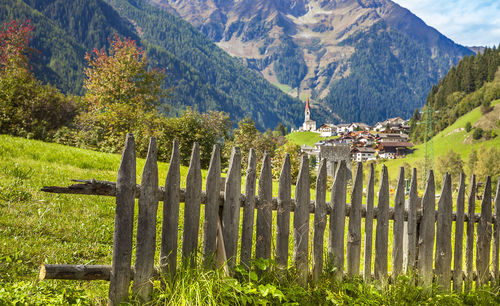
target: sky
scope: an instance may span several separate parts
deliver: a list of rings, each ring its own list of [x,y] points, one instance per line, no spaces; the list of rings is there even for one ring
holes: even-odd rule
[[[393,0],[393,1],[406,8],[419,17],[428,25],[433,27],[443,34],[457,43],[466,46],[498,46],[500,43],[500,0]]]

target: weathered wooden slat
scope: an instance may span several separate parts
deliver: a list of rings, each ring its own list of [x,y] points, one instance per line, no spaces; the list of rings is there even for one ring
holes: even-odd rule
[[[461,292],[462,290],[463,274],[462,270],[463,266],[463,243],[464,225],[465,203],[465,176],[463,172],[460,176],[460,183],[458,192],[457,196],[456,209],[455,238],[454,257],[453,261],[454,263],[453,284],[453,288],[455,292]]]
[[[404,232],[405,192],[404,187],[405,181],[405,177],[404,168],[401,166],[399,174],[394,203],[394,212],[393,235],[392,260],[392,277],[395,281],[403,270],[403,253]]]
[[[476,267],[478,274],[477,287],[488,284],[490,272],[489,269],[492,232],[491,221],[490,223],[492,213],[491,202],[491,177],[488,175],[486,182],[481,207],[481,215],[482,217],[478,224],[477,235]]]
[[[243,211],[242,232],[240,258],[240,262],[245,268],[250,268],[254,227],[255,200],[256,184],[256,177],[257,173],[256,168],[256,157],[255,150],[252,148],[249,153],[248,162],[248,166],[246,171],[245,186],[245,199]]]
[[[183,260],[189,259],[192,267],[195,265],[195,258],[198,246],[198,236],[200,216],[202,182],[201,171],[199,145],[196,141],[193,146],[190,162],[190,164],[186,178],[186,190],[184,212],[183,237],[182,254]]]
[[[373,237],[373,233],[374,199],[374,166],[371,162],[370,167],[368,181],[366,195],[366,205],[365,228],[364,256],[364,267],[363,276],[366,281],[370,280],[371,276],[372,256]]]
[[[435,190],[434,175],[432,170],[430,170],[427,179],[427,183],[422,200],[422,205],[423,213],[420,225],[420,233],[418,245],[419,249],[418,260],[418,271],[422,284],[427,287],[431,285],[433,277],[433,258],[435,235]]]
[[[469,192],[468,203],[468,214],[467,229],[466,248],[465,259],[466,267],[466,271],[465,290],[469,291],[472,287],[473,255],[474,241],[474,229],[475,225],[473,219],[474,214],[475,216],[475,198],[476,182],[476,178],[474,174],[472,174]]]
[[[384,282],[387,280],[388,266],[388,250],[389,208],[389,188],[387,167],[383,164],[381,173],[380,184],[378,195],[378,206],[377,221],[375,243],[375,261],[374,270],[375,278]]]
[[[500,237],[500,176],[496,179],[498,180],[497,184],[495,202],[495,207],[494,214],[495,218],[493,224],[493,250],[492,265],[494,280],[497,284],[500,279],[499,265]]]
[[[414,269],[417,256],[416,250],[417,248],[417,212],[419,204],[419,200],[417,188],[417,172],[416,168],[413,168],[409,194],[408,197],[408,210],[407,233],[407,238],[406,257],[404,262],[406,273],[410,273]]]
[[[223,236],[225,249],[229,267],[232,270],[236,264],[237,247],[240,213],[241,178],[241,152],[239,147],[233,147],[232,150],[225,186],[223,214],[222,219]]]
[[[451,246],[452,222],[451,214],[453,209],[451,178],[450,174],[445,174],[440,197],[438,203],[438,211],[436,239],[435,266],[437,280],[441,290],[448,291],[450,290],[451,271],[452,251]]]
[[[267,259],[271,257],[272,224],[272,172],[270,156],[268,152],[266,152],[263,159],[259,180],[259,187],[258,194],[259,200],[257,203],[256,238],[256,250],[255,254],[256,258],[260,258]]]
[[[210,165],[208,171],[206,179],[206,201],[205,205],[204,238],[203,250],[204,262],[205,268],[214,267],[214,257],[217,247],[216,243],[219,213],[220,180],[221,174],[221,167],[220,150],[218,145],[214,145],[211,157]]]
[[[309,215],[310,189],[309,166],[309,160],[306,154],[301,157],[301,164],[298,176],[295,192],[295,197],[297,205],[294,214],[294,220],[293,224],[294,230],[294,259],[298,275],[298,282],[303,286],[307,285],[308,269],[308,254],[309,232]]]
[[[350,276],[359,275],[360,266],[361,240],[361,216],[363,184],[363,170],[362,163],[358,161],[351,196],[351,207],[349,219],[347,242],[347,274]]]
[[[276,227],[276,262],[280,268],[286,268],[288,264],[288,250],[289,244],[290,222],[291,185],[291,167],[289,154],[286,154],[282,167],[279,180],[278,197],[277,222]]]
[[[157,158],[156,139],[151,137],[146,160],[142,174],[140,194],[138,204],[138,214],[136,252],[135,269],[136,272],[133,285],[133,290],[142,302],[150,301],[153,288],[153,284],[151,280],[153,276],[155,251],[156,251],[156,225],[158,205],[158,199],[157,195],[158,185],[158,173]]]
[[[42,264],[40,269],[39,276],[39,280],[52,279],[79,280],[110,280],[111,272],[111,266],[107,265],[64,265]]]
[[[162,235],[160,254],[160,266],[165,274],[169,274],[172,280],[176,272],[178,240],[179,207],[180,197],[180,158],[178,140],[173,140],[172,152],[169,167],[166,178],[165,185],[165,189],[163,195],[163,212]]]
[[[328,259],[336,270],[334,276],[336,280],[341,280],[344,272],[344,240],[346,207],[347,169],[345,161],[341,161],[337,169],[332,188],[331,201],[332,210],[331,211],[329,234]]]
[[[130,271],[132,252],[133,227],[135,198],[136,174],[135,140],[131,134],[127,134],[125,145],[120,164],[117,177],[116,190],[116,201],[115,218],[113,242],[113,255],[112,270],[109,289],[108,302],[111,305],[118,305],[123,302],[128,298],[130,282],[131,278]]]
[[[326,227],[327,219],[326,194],[327,188],[327,170],[326,159],[322,159],[320,163],[316,184],[315,210],[314,217],[314,226],[313,249],[313,271],[312,273],[313,281],[318,281],[320,277],[323,267],[324,232]]]

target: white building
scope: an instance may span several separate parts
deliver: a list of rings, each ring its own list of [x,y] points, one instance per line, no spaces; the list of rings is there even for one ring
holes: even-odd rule
[[[309,98],[308,98],[306,103],[305,110],[305,119],[302,127],[301,130],[306,131],[316,131],[316,121],[312,120],[310,117],[310,111],[309,102]]]

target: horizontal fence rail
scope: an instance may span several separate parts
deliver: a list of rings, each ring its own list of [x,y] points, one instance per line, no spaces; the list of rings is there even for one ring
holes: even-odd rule
[[[405,194],[404,169],[400,170],[392,206],[390,196],[388,170],[382,166],[376,202],[373,165],[370,166],[366,189],[363,188],[363,165],[358,162],[353,178],[352,189],[348,193],[348,168],[344,161],[337,168],[332,186],[327,186],[326,160],[320,161],[316,183],[315,200],[311,202],[308,158],[303,155],[295,188],[295,200],[291,196],[291,168],[289,155],[285,156],[279,180],[278,196],[274,199],[270,154],[265,154],[258,172],[255,151],[250,149],[245,179],[245,191],[242,195],[241,153],[239,148],[233,148],[225,181],[221,180],[220,149],[214,146],[203,192],[199,145],[194,143],[185,189],[180,188],[180,167],[179,144],[174,140],[171,159],[164,187],[159,187],[156,148],[156,140],[151,139],[140,186],[135,183],[136,171],[135,144],[132,136],[128,134],[116,182],[89,180],[73,180],[77,183],[67,187],[43,187],[42,191],[57,193],[110,196],[116,197],[116,210],[113,246],[113,262],[111,266],[57,265],[43,265],[40,274],[40,279],[102,279],[110,281],[109,302],[113,306],[127,299],[131,280],[133,293],[142,301],[150,301],[153,280],[161,275],[173,277],[177,269],[177,249],[181,251],[180,257],[188,264],[194,265],[197,255],[201,253],[203,265],[208,268],[222,267],[230,274],[238,263],[250,269],[252,258],[275,259],[278,269],[287,269],[290,257],[297,271],[298,282],[303,285],[319,279],[326,261],[335,268],[334,277],[340,281],[345,274],[351,276],[362,275],[367,282],[374,278],[382,282],[394,280],[398,275],[414,272],[422,284],[427,286],[434,282],[444,291],[470,289],[475,281],[477,286],[499,282],[500,212],[500,179],[497,186],[493,212],[491,178],[487,177],[481,203],[481,214],[475,214],[476,177],[472,175],[469,187],[466,212],[466,192],[465,177],[461,174],[454,213],[451,179],[450,174],[445,174],[437,207],[434,174],[430,170],[422,199],[417,194],[417,171],[413,169],[409,191]],[[155,267],[157,210],[159,202],[163,202],[162,230],[159,263]],[[138,199],[136,260],[132,266],[132,243],[135,199]],[[178,232],[180,218],[183,218],[183,232]],[[476,254],[474,258],[474,236],[477,235]],[[326,202],[327,191],[332,193],[330,203]],[[392,229],[392,245],[389,244],[389,229]],[[293,242],[293,253],[289,254],[289,242]],[[184,203],[184,213],[180,215],[180,203]],[[205,219],[200,220],[202,206]],[[197,237],[201,227],[202,238]],[[389,272],[389,254],[392,268]],[[177,245],[181,236],[182,246]]]

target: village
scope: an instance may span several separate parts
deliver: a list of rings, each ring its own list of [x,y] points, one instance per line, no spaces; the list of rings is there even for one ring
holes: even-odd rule
[[[305,108],[305,119],[303,124],[296,132],[306,131],[315,132],[326,139],[315,142],[314,147],[302,145],[300,151],[314,157],[318,160],[325,158],[334,163],[342,160],[362,162],[379,159],[391,159],[402,158],[413,151],[414,144],[409,141],[409,121],[399,117],[392,118],[377,123],[373,126],[363,123],[350,123],[334,124],[326,123],[317,128],[316,123],[311,117],[310,107],[308,98]]]

